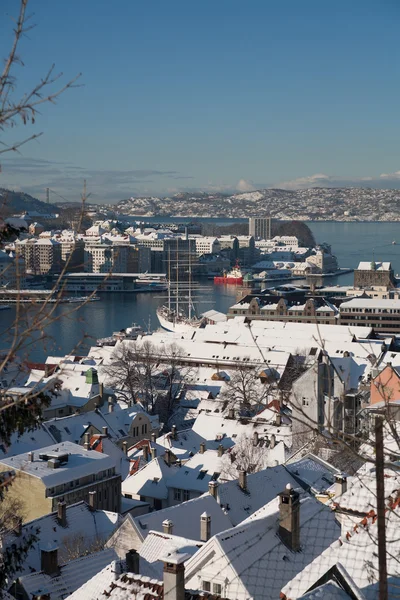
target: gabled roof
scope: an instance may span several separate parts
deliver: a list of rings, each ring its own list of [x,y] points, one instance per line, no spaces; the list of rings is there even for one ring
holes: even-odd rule
[[[194,555],[204,544],[199,541],[151,530],[139,550],[140,559],[140,573],[144,575],[143,567],[143,563],[146,562],[151,565],[155,578],[162,580],[163,576],[163,564],[160,560],[160,556],[165,556],[172,552],[178,552],[184,554]]]
[[[51,600],[63,600],[68,596],[74,592],[103,569],[112,561],[118,558],[112,547],[99,552],[90,554],[72,561],[65,565],[60,567],[60,574],[57,576],[50,576],[40,572],[33,573],[20,578],[20,582],[27,594],[29,598],[46,592],[50,595]]]
[[[279,596],[282,587],[316,557],[322,553],[337,536],[339,530],[332,511],[311,497],[306,497],[301,501],[300,514],[300,536],[301,550],[297,552],[291,551],[281,540],[277,534],[279,520],[278,497],[265,506],[265,515],[212,537],[186,564],[186,579],[189,584],[191,580],[216,565],[220,576],[227,581],[224,594],[229,598],[241,599],[250,598],[257,600],[276,600]]]
[[[66,527],[62,526],[57,517],[57,512],[50,513],[27,523],[22,527],[21,536],[9,538],[6,545],[13,543],[14,539],[19,540],[23,536],[35,533],[38,539],[29,550],[24,560],[23,568],[15,577],[30,573],[34,571],[40,571],[41,566],[41,554],[40,547],[50,542],[58,546],[60,562],[64,564],[69,561],[69,549],[76,553],[80,547],[84,553],[95,544],[99,544],[107,540],[118,525],[120,518],[118,514],[110,511],[97,510],[92,511],[84,501],[66,507]]]
[[[166,500],[168,497],[168,492],[169,480],[176,474],[179,467],[172,465],[168,465],[163,458],[156,457],[137,472],[122,482],[122,492],[125,496],[126,493],[134,495]]]
[[[379,579],[378,556],[377,548],[378,542],[378,531],[376,517],[365,517],[354,529],[334,542],[310,563],[282,589],[283,597],[292,600],[297,599],[326,573],[330,569],[339,563],[344,567],[367,600],[375,600],[378,596]],[[386,554],[388,578],[388,598],[397,598],[400,584],[400,566],[398,558],[400,552],[399,523],[400,513],[397,501],[391,509],[386,511]]]
[[[292,474],[294,478],[300,482],[302,486],[308,488],[315,494],[326,493],[330,487],[335,483],[335,474],[340,474],[340,471],[325,461],[312,454],[309,454],[286,465],[287,470]]]
[[[211,518],[211,535],[214,535],[231,527],[231,522],[212,495],[206,494],[195,499],[161,510],[142,515],[134,518],[130,515],[126,516],[143,541],[151,530],[163,532],[162,522],[167,519],[172,521],[173,525],[172,533],[175,535],[195,540],[200,540],[200,517],[205,511]]]
[[[270,467],[256,473],[247,475],[247,490],[245,491],[240,488],[237,480],[219,484],[218,489],[218,501],[223,508],[233,525],[237,525],[246,519],[266,504],[274,499],[285,487],[289,482],[294,488],[298,487],[297,481],[283,465],[274,467]]]

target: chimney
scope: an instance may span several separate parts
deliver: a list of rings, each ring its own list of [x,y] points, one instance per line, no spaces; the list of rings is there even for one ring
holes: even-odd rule
[[[117,581],[122,573],[122,566],[120,561],[119,560],[115,560],[111,562],[111,573],[112,571],[114,581]]]
[[[171,431],[171,435],[172,439],[176,440],[177,438],[177,429],[176,425],[172,425]]]
[[[247,489],[247,475],[246,471],[242,470],[240,470],[239,473],[239,486],[242,490],[246,491]]]
[[[103,426],[102,428],[103,434],[104,436],[108,436],[108,428],[107,426]]]
[[[28,452],[28,461],[30,462],[34,462],[34,452]]]
[[[41,571],[45,574],[51,576],[58,575],[59,571],[58,564],[58,546],[49,542],[49,543],[41,547],[40,546],[41,556]]]
[[[170,519],[166,519],[162,522],[163,532],[166,534],[172,535],[173,527],[173,523]]]
[[[161,559],[164,563],[163,574],[163,587],[164,589],[163,600],[185,600],[184,562],[190,558],[190,554],[181,554],[177,552],[172,552]]]
[[[123,441],[122,443],[122,447],[124,454],[128,455],[127,454],[128,450],[128,445],[127,441]]]
[[[111,413],[114,411],[114,405],[112,399],[109,399],[108,402],[108,412]]]
[[[165,461],[168,466],[172,465],[171,464],[171,453],[169,449],[166,449],[165,452]]]
[[[66,505],[67,507],[66,502],[62,501],[58,502],[57,511],[57,517],[58,523],[63,527],[67,527]]]
[[[211,535],[211,516],[210,516],[205,512],[201,515],[200,520],[200,539],[202,542],[206,542],[210,539]]]
[[[203,441],[201,444],[200,442],[200,454],[204,454],[206,450],[206,445]]]
[[[299,494],[288,484],[286,487],[285,491],[279,494],[279,535],[284,544],[293,551],[300,551],[300,503]]]
[[[259,440],[258,432],[256,430],[253,435],[253,445],[254,447],[258,446]]]
[[[335,475],[335,501],[337,501],[347,490],[347,477],[344,473],[340,473]]]
[[[102,400],[103,400],[104,392],[104,385],[103,383],[99,383],[99,395]]]
[[[222,444],[221,443],[218,447],[218,457],[222,457],[224,453],[224,448]]]
[[[145,462],[148,462],[149,458],[149,448],[146,440],[146,444],[143,447],[143,458]]]
[[[89,508],[91,511],[95,511],[97,508],[97,495],[96,491],[89,491]]]
[[[229,408],[228,413],[228,418],[231,419],[235,419],[235,412],[234,408]]]
[[[218,491],[218,482],[213,480],[211,480],[208,485],[208,490],[210,495],[217,499]]]
[[[275,423],[277,427],[280,427],[281,425],[281,415],[280,413],[276,413],[275,416]]]
[[[155,448],[151,448],[151,458],[152,460],[156,458],[157,454],[157,449]]]
[[[275,447],[276,443],[276,438],[274,434],[272,434],[270,438],[270,449],[273,449]]]
[[[151,440],[154,444],[156,441],[156,432],[152,431],[151,434]]]
[[[132,549],[126,553],[126,570],[128,573],[139,574],[139,554],[136,550]]]
[[[90,450],[90,433],[88,432],[87,431],[84,435],[84,446],[85,450]]]

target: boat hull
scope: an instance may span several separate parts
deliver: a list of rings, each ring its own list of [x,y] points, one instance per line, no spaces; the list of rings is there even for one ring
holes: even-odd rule
[[[179,321],[176,322],[168,320],[165,316],[161,314],[157,310],[157,317],[159,321],[161,327],[167,331],[178,333],[194,332],[192,331],[200,326],[198,322],[191,324],[187,322],[183,322]]]
[[[214,283],[216,284],[237,285],[241,285],[243,282],[243,277],[232,277],[226,276],[228,277],[221,276],[218,276],[214,277]]]

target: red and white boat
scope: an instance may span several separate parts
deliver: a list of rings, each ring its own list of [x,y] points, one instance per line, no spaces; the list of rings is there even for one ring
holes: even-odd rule
[[[240,269],[238,261],[233,269],[227,273],[226,272],[221,276],[214,276],[214,283],[217,284],[242,285],[243,281],[243,275]]]

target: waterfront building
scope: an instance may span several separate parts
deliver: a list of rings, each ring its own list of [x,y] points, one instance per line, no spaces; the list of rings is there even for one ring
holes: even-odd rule
[[[395,334],[400,332],[400,299],[382,299],[360,298],[355,298],[341,304],[339,309],[340,313],[340,325],[363,325],[373,327],[377,333],[386,333]]]
[[[121,478],[116,473],[115,459],[102,453],[84,449],[79,445],[69,442],[63,442],[32,452],[23,453],[9,458],[0,459],[0,472],[15,470],[16,476],[12,486],[8,492],[10,498],[15,497],[22,501],[24,508],[23,512],[25,521],[34,519],[58,509],[58,503],[62,501],[69,505],[83,500],[87,502],[94,508],[119,512],[121,497]]]
[[[361,287],[359,288],[374,286],[385,286],[389,288],[395,287],[394,271],[390,262],[375,262],[373,259],[371,262],[365,261],[360,262],[357,268],[354,272],[354,287]]]
[[[260,239],[267,240],[271,239],[271,219],[270,215],[265,217],[249,217],[249,235]]]
[[[205,254],[215,254],[221,251],[221,247],[218,238],[210,236],[192,236],[195,241],[196,255],[199,257]]]
[[[61,264],[61,246],[59,242],[55,240],[46,238],[41,238],[37,239],[31,238],[32,239],[17,240],[15,244],[16,252],[24,258],[26,274],[39,275],[55,274],[60,272]]]
[[[338,265],[337,260],[335,256],[331,254],[331,250],[330,246],[323,244],[325,245],[317,246],[311,255],[307,257],[307,262],[314,264],[318,269],[320,273],[335,273],[338,269]]]
[[[338,308],[320,298],[309,298],[300,303],[286,298],[275,296],[256,296],[251,295],[245,297],[237,303],[229,308],[227,315],[229,320],[237,316],[245,316],[247,320],[266,320],[301,323],[315,323],[328,325],[330,324],[335,325],[338,321]]]

